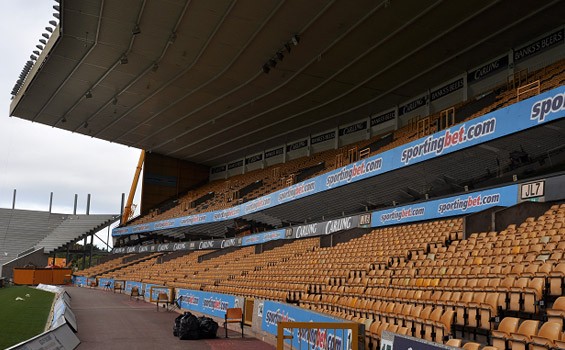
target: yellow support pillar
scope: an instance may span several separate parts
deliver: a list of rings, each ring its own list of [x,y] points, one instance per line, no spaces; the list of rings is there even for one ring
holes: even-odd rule
[[[134,197],[141,172],[144,161],[145,156],[145,152],[146,151],[142,150],[139,158],[134,177],[123,213],[121,223],[122,225],[126,223],[132,214],[132,206]]]

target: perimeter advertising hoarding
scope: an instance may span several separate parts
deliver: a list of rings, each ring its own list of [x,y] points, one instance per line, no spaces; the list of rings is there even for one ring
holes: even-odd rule
[[[236,246],[246,246],[264,243],[272,240],[301,238],[325,235],[358,227],[377,227],[463,215],[480,211],[495,206],[501,206],[508,207],[517,204],[519,199],[519,184],[481,191],[465,193],[455,196],[383,210],[326,221],[296,226],[288,228],[290,234],[286,234],[285,230],[279,230],[261,233],[238,238],[193,242],[161,244],[157,246],[158,251],[169,251],[180,250],[182,244],[182,250],[218,249]],[[113,253],[138,252],[146,251],[148,246],[135,246],[129,247],[114,248]]]
[[[242,237],[241,242],[241,246],[246,246],[260,244],[275,240],[285,239],[285,230],[279,230],[250,235]]]
[[[277,322],[324,322],[339,323],[344,322],[340,320],[286,304],[266,300],[263,305],[262,330],[276,336],[277,334]],[[349,345],[351,338],[351,334],[349,330],[316,329],[308,330],[294,329],[292,340],[286,340],[287,343],[291,343],[293,348],[298,349],[320,350],[331,349],[349,349]],[[289,335],[290,331],[285,329],[285,335]]]
[[[114,279],[112,278],[99,278],[98,281],[98,286],[101,288],[106,288],[106,284],[108,284],[108,289],[109,287],[112,291],[114,288]]]
[[[508,207],[518,203],[518,184],[507,186],[478,192],[466,193],[460,195],[411,205],[407,205],[385,210],[377,211],[372,213],[371,224],[372,227],[379,227],[404,223],[434,219],[467,214],[477,212],[495,206],[501,206]]]
[[[73,284],[77,286],[87,286],[87,277],[83,276],[73,276]]]
[[[359,226],[359,216],[351,216],[347,217],[321,222],[297,226],[292,228],[293,230],[293,234],[292,238],[298,238],[309,237],[332,234],[332,233],[355,228]]]
[[[239,302],[235,296],[224,294],[210,292],[206,292],[186,289],[177,289],[176,297],[179,298],[181,308],[191,310],[197,312],[214,316],[224,318],[226,310],[229,308],[239,307],[243,307],[243,305],[239,305]]]
[[[157,231],[163,229],[184,227],[232,219],[325,191],[431,159],[483,143],[565,117],[565,85],[552,90],[485,115],[390,150],[294,185],[257,199],[231,208],[172,219],[114,229],[112,233],[113,237],[138,233]]]
[[[144,284],[140,282],[132,281],[127,281],[126,280],[124,289],[125,293],[130,294],[131,294],[131,291],[134,286],[138,288],[139,293],[141,293],[143,290]]]
[[[160,252],[183,251],[196,250],[219,249],[240,245],[237,238],[230,238],[228,239],[224,239],[200,241],[183,242],[175,243],[170,243],[147,245],[143,245],[124,247],[120,247],[112,249],[112,253],[116,254],[131,253],[147,253]]]

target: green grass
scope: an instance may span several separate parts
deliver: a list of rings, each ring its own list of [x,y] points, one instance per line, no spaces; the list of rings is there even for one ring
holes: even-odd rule
[[[24,286],[15,286],[6,288],[0,288],[0,349],[4,349],[18,343],[28,339],[44,331],[50,311],[55,295],[54,293],[47,292]],[[16,297],[21,297],[25,301],[15,301]],[[26,297],[27,293],[31,297]]]

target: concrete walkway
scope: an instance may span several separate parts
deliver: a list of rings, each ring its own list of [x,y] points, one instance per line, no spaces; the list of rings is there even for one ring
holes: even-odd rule
[[[180,340],[172,335],[174,320],[179,314],[161,309],[157,311],[154,304],[142,301],[130,300],[130,296],[123,294],[115,294],[109,291],[76,287],[64,287],[72,298],[71,307],[76,316],[78,328],[77,335],[81,341],[78,350],[103,349],[168,349],[221,350],[241,349],[258,350],[273,350],[274,347],[254,338],[241,338],[239,333],[230,331],[229,339],[223,338],[223,329],[221,324],[217,334],[220,338],[205,340]]]

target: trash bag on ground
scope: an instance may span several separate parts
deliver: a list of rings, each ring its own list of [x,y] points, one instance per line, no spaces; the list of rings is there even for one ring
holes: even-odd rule
[[[203,316],[198,318],[199,324],[200,337],[204,339],[211,339],[216,337],[216,334],[219,327],[218,323],[213,320],[214,319],[207,317]]]
[[[175,318],[173,329],[173,336],[178,337],[179,337],[180,326],[181,320],[184,315],[185,314],[182,314]]]
[[[180,325],[178,334],[181,340],[190,340],[199,339],[199,323],[198,318],[189,312],[185,312],[185,313],[180,320]]]

